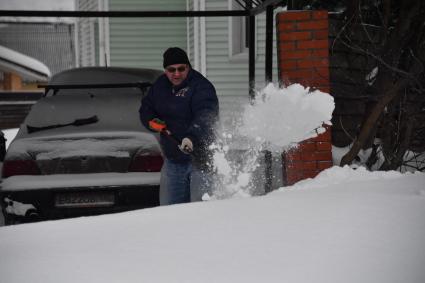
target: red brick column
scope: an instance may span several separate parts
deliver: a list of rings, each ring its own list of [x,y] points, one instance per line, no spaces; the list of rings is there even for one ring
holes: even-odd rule
[[[277,28],[279,75],[281,82],[285,85],[297,83],[330,93],[329,72],[328,19],[328,15],[327,11],[287,11],[277,14]],[[327,131],[315,138],[302,142],[298,148],[283,154],[283,169],[284,183],[289,186],[300,180],[316,176],[321,171],[332,166],[332,149],[330,127]]]

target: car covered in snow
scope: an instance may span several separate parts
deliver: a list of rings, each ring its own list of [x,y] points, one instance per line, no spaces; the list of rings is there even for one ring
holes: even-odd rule
[[[0,200],[6,224],[124,211],[159,205],[159,189],[160,171],[163,161],[157,137],[145,129],[139,121],[138,110],[142,98],[147,92],[149,87],[162,72],[158,70],[111,67],[89,67],[68,70],[55,75],[45,87],[45,94],[33,107],[22,124],[15,138],[7,150],[2,169],[2,180],[0,192]]]

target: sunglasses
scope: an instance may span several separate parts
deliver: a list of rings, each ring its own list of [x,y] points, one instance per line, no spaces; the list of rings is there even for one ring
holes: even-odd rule
[[[167,72],[171,73],[175,73],[177,71],[181,73],[185,71],[186,71],[187,67],[185,66],[180,66],[176,68],[174,67],[170,67],[166,68]]]

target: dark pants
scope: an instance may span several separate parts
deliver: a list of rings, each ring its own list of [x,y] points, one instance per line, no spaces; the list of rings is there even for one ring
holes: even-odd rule
[[[178,163],[165,159],[161,172],[160,193],[160,204],[164,205],[201,201],[204,194],[207,193],[211,195],[213,188],[212,175],[205,170],[200,170],[190,162],[182,163]]]

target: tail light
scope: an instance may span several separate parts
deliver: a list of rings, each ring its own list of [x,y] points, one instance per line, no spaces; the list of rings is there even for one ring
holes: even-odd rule
[[[158,155],[136,155],[131,164],[130,165],[129,171],[132,172],[160,172],[163,164],[163,160],[162,156]]]
[[[7,160],[3,162],[2,174],[3,178],[6,178],[11,176],[20,175],[40,175],[40,171],[35,161],[33,160]]]

